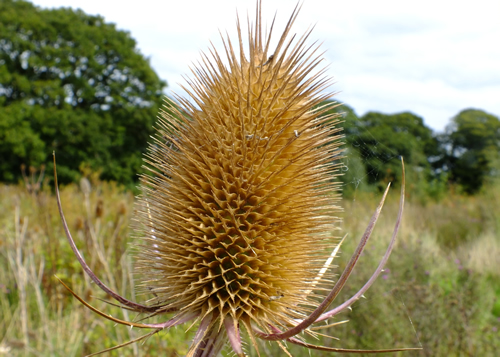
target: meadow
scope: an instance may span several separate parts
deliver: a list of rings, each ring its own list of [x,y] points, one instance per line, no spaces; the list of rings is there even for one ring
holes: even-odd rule
[[[336,337],[340,340],[321,337],[319,343],[334,347],[366,349],[377,349],[401,347],[423,347],[421,351],[398,353],[390,356],[495,356],[500,346],[500,192],[497,185],[473,197],[450,193],[438,201],[412,197],[410,189],[398,241],[384,273],[363,298],[332,322],[350,321],[317,331],[323,334]],[[113,316],[127,320],[141,318],[101,301],[106,298],[83,272],[66,241],[57,209],[55,197],[49,186],[37,187],[20,185],[0,185],[0,356],[79,356],[96,352],[138,337],[144,332],[114,324],[95,315],[72,297],[56,279],[55,274],[94,306]],[[131,300],[141,300],[145,297],[136,296],[133,288],[135,278],[130,250],[129,227],[133,213],[134,194],[119,186],[90,177],[79,185],[71,184],[60,188],[66,218],[77,244],[93,270],[106,284]],[[354,273],[338,300],[346,299],[365,282],[374,270],[390,238],[397,213],[398,191],[392,190],[373,236]],[[344,201],[342,234],[349,233],[336,262],[339,273],[348,260],[380,198],[380,194],[360,193]],[[115,356],[180,356],[185,354],[194,330],[185,325],[153,336],[145,342],[128,346],[108,354]],[[292,356],[327,356],[326,352],[310,351],[290,345]],[[261,343],[260,355],[284,355],[277,345]],[[248,355],[257,356],[256,352],[248,345]]]

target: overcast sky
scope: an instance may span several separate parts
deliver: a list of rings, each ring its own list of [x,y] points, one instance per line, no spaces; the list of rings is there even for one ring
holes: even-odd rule
[[[312,25],[316,25],[309,42],[318,40],[323,43],[326,61],[329,65],[328,74],[336,80],[332,90],[341,92],[335,97],[353,107],[359,116],[370,110],[391,113],[410,111],[424,118],[426,125],[440,132],[460,110],[473,107],[500,116],[500,0],[453,1],[433,0],[407,1],[373,0],[353,1],[321,0],[304,0],[301,12],[293,29],[294,33],[302,34]],[[227,31],[234,39],[236,11],[245,19],[248,12],[253,20],[255,0],[218,0],[180,1],[152,0],[130,1],[78,0],[33,0],[36,5],[49,8],[62,6],[80,8],[89,14],[100,14],[109,22],[116,23],[118,28],[129,31],[143,54],[151,59],[151,64],[161,78],[168,82],[167,94],[174,92],[184,94],[177,83],[184,83],[182,75],[189,73],[189,66],[200,58],[200,51],[207,51],[211,40],[217,48],[223,50],[217,30]],[[278,16],[274,34],[280,33],[297,3],[292,0],[263,0],[263,22],[269,24],[276,12]]]

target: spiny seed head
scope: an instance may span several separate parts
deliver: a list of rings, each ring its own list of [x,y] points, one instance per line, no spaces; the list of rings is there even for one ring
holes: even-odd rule
[[[226,60],[213,48],[210,56],[204,55],[201,63],[193,69],[194,78],[185,89],[191,100],[178,98],[182,108],[162,112],[155,142],[150,146],[147,158],[152,173],[142,177],[142,193],[138,213],[140,243],[138,247],[138,270],[143,278],[142,287],[172,308],[202,317],[212,314],[221,322],[228,317],[249,324],[281,326],[293,326],[293,319],[301,318],[318,305],[318,294],[332,278],[330,272],[320,273],[332,247],[332,234],[338,220],[335,215],[338,210],[335,179],[340,141],[336,117],[323,115],[331,106],[318,107],[320,103],[331,96],[322,94],[329,81],[317,67],[322,59],[315,47],[305,47],[309,32],[296,41],[288,39],[290,28],[295,19],[296,12],[291,18],[273,53],[269,54],[270,35],[263,41],[260,16],[258,12],[255,29],[248,33],[249,47],[245,54],[240,26],[238,22],[239,54],[229,39],[224,40]]]
[[[86,273],[97,286],[112,297],[124,308],[151,316],[174,313],[167,321],[159,323],[125,321],[107,314],[90,305],[61,281],[68,290],[88,308],[113,322],[152,331],[131,341],[102,351],[110,351],[147,338],[165,329],[195,320],[199,325],[186,357],[215,357],[228,341],[237,357],[245,357],[240,331],[243,325],[257,349],[256,338],[269,341],[285,341],[312,349],[334,352],[374,353],[413,350],[420,348],[399,348],[379,350],[357,350],[314,345],[296,337],[300,333],[317,334],[314,330],[335,325],[311,326],[332,318],[349,307],[366,292],[380,274],[392,251],[402,218],[404,202],[404,165],[399,210],[391,241],[375,272],[355,294],[333,309],[327,310],[344,287],[373,231],[388,193],[387,188],[358,245],[335,285],[329,268],[340,247],[341,241],[330,253],[338,208],[335,204],[338,186],[335,182],[340,141],[335,114],[326,115],[333,105],[319,106],[329,95],[321,95],[328,82],[316,68],[321,60],[313,47],[305,48],[309,32],[297,41],[286,39],[297,14],[296,7],[272,55],[268,55],[270,35],[262,42],[260,4],[258,0],[255,30],[249,30],[249,51],[244,53],[241,31],[238,23],[239,52],[237,56],[229,39],[225,40],[226,65],[214,48],[193,71],[194,79],[187,90],[192,100],[177,98],[182,106],[162,111],[157,136],[146,157],[151,173],[142,177],[142,195],[139,201],[137,220],[138,254],[137,264],[143,290],[156,296],[146,304],[136,303],[113,291],[94,274],[77,248],[64,217],[58,189],[54,155],[54,171],[58,208],[69,244]],[[290,355],[283,343],[278,342],[283,351]]]

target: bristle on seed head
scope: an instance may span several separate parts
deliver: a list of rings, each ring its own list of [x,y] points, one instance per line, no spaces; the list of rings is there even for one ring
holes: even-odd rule
[[[318,305],[317,298],[327,281],[331,281],[331,272],[322,268],[330,253],[325,248],[331,245],[337,219],[335,174],[341,145],[336,116],[324,115],[332,106],[318,106],[331,94],[323,94],[330,82],[319,65],[322,60],[317,47],[305,45],[310,31],[300,38],[289,35],[299,9],[294,11],[274,51],[269,48],[272,32],[264,38],[258,3],[255,28],[248,31],[248,49],[244,50],[242,30],[238,21],[238,51],[228,37],[224,39],[224,54],[212,49],[193,70],[193,79],[185,89],[190,99],[177,98],[183,108],[162,112],[157,137],[146,158],[152,173],[143,177],[138,221],[143,224],[138,233],[142,237],[138,246],[138,269],[142,277],[142,286],[171,308],[198,315],[201,319],[212,315],[214,323],[221,324],[228,318],[267,329],[267,325],[290,326]]]

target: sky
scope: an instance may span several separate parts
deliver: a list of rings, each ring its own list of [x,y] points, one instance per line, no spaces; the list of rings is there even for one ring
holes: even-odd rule
[[[330,91],[339,92],[332,98],[350,105],[359,116],[369,111],[378,111],[388,114],[409,111],[422,117],[427,125],[437,132],[443,131],[451,118],[464,109],[475,107],[500,117],[500,4],[498,0],[453,1],[437,0],[404,1],[396,0],[370,0],[348,1],[326,0],[303,0],[300,12],[291,32],[300,35],[314,26],[309,42],[319,41],[323,46],[327,75],[335,79]],[[236,40],[236,11],[245,22],[248,13],[253,22],[256,0],[188,0],[178,1],[144,0],[138,1],[82,0],[33,0],[34,4],[45,8],[64,7],[79,8],[89,14],[104,16],[106,22],[116,23],[118,29],[130,32],[142,54],[149,58],[154,69],[168,84],[165,94],[175,93],[186,96],[180,85],[185,83],[183,76],[190,77],[190,67],[201,58],[201,52],[208,52],[211,41],[218,51],[223,51],[219,30]],[[297,2],[290,0],[263,0],[262,21],[269,26],[276,14],[275,40],[284,27]]]

